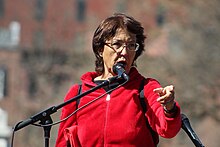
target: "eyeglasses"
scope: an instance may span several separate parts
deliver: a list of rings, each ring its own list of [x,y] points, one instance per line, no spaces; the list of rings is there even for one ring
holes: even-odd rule
[[[114,41],[111,43],[106,43],[104,44],[111,48],[117,52],[121,52],[124,48],[125,46],[128,51],[133,51],[134,52],[138,50],[139,49],[139,45],[140,44],[131,42],[129,43],[125,43],[121,41]]]

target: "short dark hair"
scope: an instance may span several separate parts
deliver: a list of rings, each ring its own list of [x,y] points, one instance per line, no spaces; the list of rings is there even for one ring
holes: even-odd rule
[[[95,65],[95,70],[98,74],[102,74],[104,71],[104,66],[103,59],[100,55],[100,54],[103,50],[105,42],[110,39],[114,37],[118,29],[125,29],[129,31],[131,33],[136,34],[136,41],[140,46],[139,45],[139,50],[137,51],[135,56],[134,61],[141,55],[144,50],[144,41],[146,37],[144,34],[144,29],[141,25],[141,23],[136,20],[132,17],[122,13],[115,13],[115,14],[103,20],[96,30],[94,34],[92,44],[94,53],[96,58]]]

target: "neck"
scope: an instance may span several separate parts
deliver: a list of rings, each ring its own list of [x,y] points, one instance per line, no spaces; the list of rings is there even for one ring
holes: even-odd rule
[[[95,80],[106,80],[111,77],[113,77],[113,76],[110,72],[106,73],[104,71],[104,73],[94,79]]]

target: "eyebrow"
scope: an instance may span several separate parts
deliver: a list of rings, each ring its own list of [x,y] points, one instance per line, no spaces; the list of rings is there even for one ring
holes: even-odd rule
[[[126,42],[123,40],[121,39],[112,39],[112,41]],[[137,42],[135,40],[131,39],[127,40],[129,41],[125,41],[127,42]]]

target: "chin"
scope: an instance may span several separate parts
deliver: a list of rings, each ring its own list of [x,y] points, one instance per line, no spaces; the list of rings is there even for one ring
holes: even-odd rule
[[[131,66],[126,66],[125,68],[125,72],[128,74],[130,72]]]

